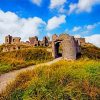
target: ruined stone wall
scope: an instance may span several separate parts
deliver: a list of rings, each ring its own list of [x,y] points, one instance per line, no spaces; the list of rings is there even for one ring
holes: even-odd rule
[[[5,44],[19,44],[21,39],[20,37],[13,37],[9,35],[5,37]]]
[[[12,36],[9,35],[5,37],[5,44],[11,44],[12,40]]]
[[[76,59],[76,53],[77,55],[76,48],[75,41],[73,37],[67,37],[67,39],[66,39],[62,42],[63,48],[63,50],[62,57],[66,59]]]
[[[79,45],[83,45],[87,42],[85,42],[85,38],[75,38],[76,42],[77,40]]]
[[[49,38],[45,36],[42,41],[44,47],[45,46],[49,46]]]
[[[32,44],[34,46],[38,46],[39,44],[38,37],[36,35],[35,37],[31,37],[29,38],[30,44]]]
[[[20,37],[12,37],[12,44],[19,44],[21,39]]]
[[[62,57],[65,59],[71,59],[69,60],[74,59],[75,61],[78,51],[79,53],[79,49],[78,42],[77,43],[74,37],[67,34],[62,34],[59,36],[58,37],[55,33],[52,37],[52,56],[55,58],[59,57],[58,56],[58,52],[59,46],[58,48],[56,44],[59,43],[61,43],[62,47]]]

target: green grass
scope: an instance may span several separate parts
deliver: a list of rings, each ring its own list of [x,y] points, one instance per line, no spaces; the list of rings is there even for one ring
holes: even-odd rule
[[[100,75],[100,61],[91,60],[87,59],[79,59],[81,60],[73,61],[67,61],[63,60],[49,66],[40,66],[31,71],[27,71],[22,73],[18,76],[14,82],[9,85],[5,93],[1,95],[2,100],[99,100],[100,98]]]
[[[30,66],[32,65],[41,63],[46,62],[52,60],[52,56],[50,52],[46,51],[46,49],[44,48],[32,48],[28,49],[25,49],[16,51],[8,52],[0,53],[0,74],[2,74],[13,70],[20,69],[24,67]]]

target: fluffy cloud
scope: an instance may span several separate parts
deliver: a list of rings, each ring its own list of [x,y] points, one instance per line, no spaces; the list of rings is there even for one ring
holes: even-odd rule
[[[9,12],[4,12],[0,10],[0,38],[1,36],[0,40],[2,41],[2,38],[7,35],[10,34],[14,36],[18,36],[22,37],[22,40],[24,40],[28,39],[28,37],[36,35],[39,35],[40,32],[42,27],[45,26],[46,23],[40,18],[36,17],[32,18],[28,18],[28,19],[18,17],[15,13]]]
[[[50,8],[53,9],[57,7],[62,6],[66,3],[66,0],[51,0],[50,3]]]
[[[91,30],[95,28],[95,25],[88,25],[86,26],[87,30]]]
[[[91,30],[98,26],[99,24],[100,26],[100,22],[99,22],[89,25],[84,26],[84,28],[88,29],[86,30]]]
[[[59,15],[61,16],[56,17],[58,16],[55,16],[52,18],[48,20],[47,26],[47,30],[52,30],[59,27],[61,24],[66,23],[66,19],[65,21],[66,16],[64,15]]]
[[[32,0],[30,1],[38,6],[40,6],[42,1],[43,0]]]
[[[82,28],[80,26],[76,27],[76,26],[71,30],[74,32],[78,31]]]
[[[98,47],[100,47],[100,34],[95,34],[90,36],[84,37],[86,38],[86,42],[92,43],[93,44]]]
[[[70,30],[70,34],[71,33],[75,32],[73,33],[79,33],[85,35],[83,34],[87,34],[91,32],[92,32],[93,29],[97,28],[100,24],[100,22],[97,22],[97,23],[86,25],[79,27],[81,26],[74,26],[72,30]]]
[[[76,10],[77,6],[77,4],[71,4],[70,3],[69,8],[68,14],[70,14]]]
[[[70,10],[69,8],[69,14],[70,14],[74,11],[78,12],[76,13],[83,12],[91,12],[93,6],[97,4],[100,4],[100,0],[78,0],[80,1],[76,4],[70,4],[69,6]]]
[[[100,3],[100,0],[79,0],[78,7],[78,12],[84,11],[89,12],[90,12],[93,6],[99,3]]]

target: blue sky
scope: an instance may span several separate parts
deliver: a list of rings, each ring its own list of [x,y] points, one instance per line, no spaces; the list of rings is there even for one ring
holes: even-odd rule
[[[13,36],[21,36],[21,37],[23,41],[28,40],[28,36],[29,37],[37,35],[41,40],[42,38],[42,37],[46,35],[51,36],[55,33],[59,35],[60,33],[64,33],[65,32],[71,35],[73,35],[77,37],[86,37],[86,41],[94,44],[99,47],[100,47],[100,4],[100,0],[0,0],[0,43],[4,42],[4,36],[10,34]]]

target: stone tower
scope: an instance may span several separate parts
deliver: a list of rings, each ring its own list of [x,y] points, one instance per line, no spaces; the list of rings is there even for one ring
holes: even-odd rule
[[[13,37],[9,35],[5,37],[5,44],[19,44],[21,39],[20,37]]]
[[[9,35],[5,37],[5,44],[11,44],[12,42],[12,36]]]
[[[59,48],[60,50],[59,46],[62,45],[62,56],[64,59],[75,60],[78,52],[80,51],[77,51],[78,45],[79,44],[75,44],[78,42],[76,42],[74,37],[67,34],[62,34],[59,36],[58,37],[55,33],[52,37],[52,56],[55,58],[59,57]]]
[[[45,36],[45,38],[44,36],[42,43],[43,41],[44,46],[48,46],[49,44],[49,38]]]

